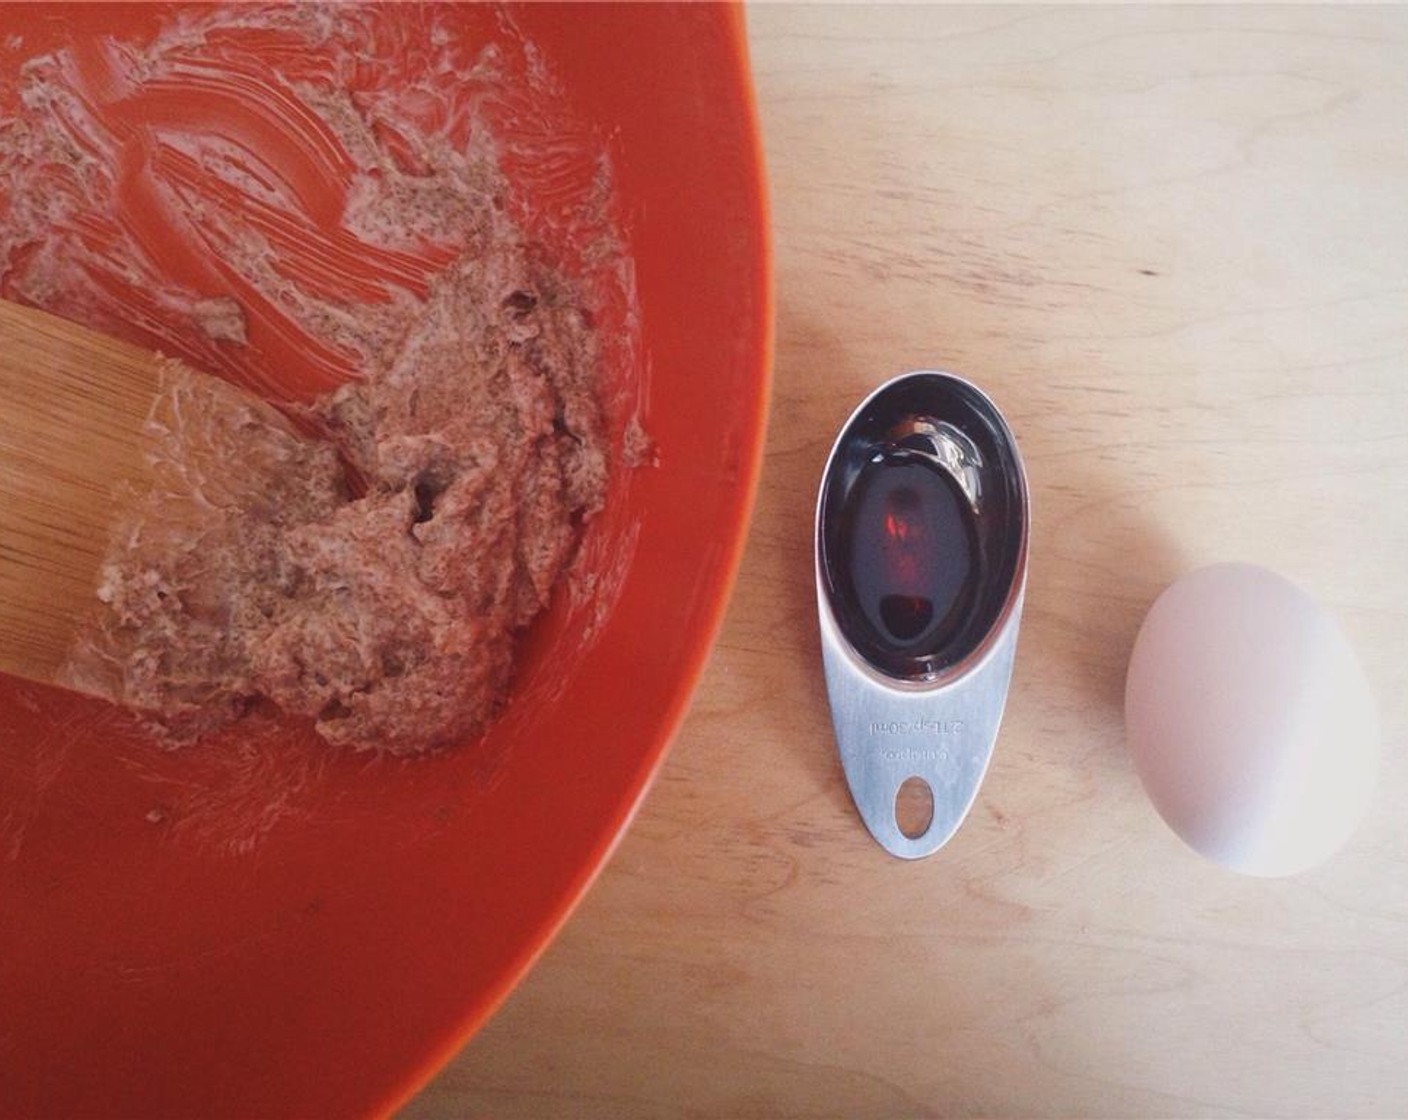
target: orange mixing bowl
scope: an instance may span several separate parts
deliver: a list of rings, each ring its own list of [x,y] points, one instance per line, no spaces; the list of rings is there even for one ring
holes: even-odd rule
[[[532,963],[604,862],[662,758],[718,626],[740,552],[757,473],[765,409],[771,314],[761,169],[739,10],[712,6],[525,6],[507,13],[447,6],[435,15],[456,35],[489,42],[511,24],[534,45],[568,111],[607,146],[618,229],[634,265],[635,317],[605,328],[635,331],[631,394],[659,462],[620,474],[585,546],[607,598],[559,601],[529,632],[507,711],[482,741],[404,764],[321,747],[302,731],[224,740],[173,753],[157,749],[129,718],[96,702],[0,677],[0,1114],[23,1116],[331,1116],[387,1112],[406,1099],[471,1035]],[[20,61],[59,49],[92,68],[104,41],[140,43],[176,14],[167,6],[0,6],[0,79],[9,79],[10,115]],[[282,352],[283,368],[225,369],[296,396],[318,387],[316,364]],[[281,342],[255,318],[244,355],[270,361]],[[207,267],[166,230],[174,271]],[[202,101],[167,99],[161,111],[199,118]],[[210,366],[209,339],[189,337],[189,357]],[[392,7],[384,18],[423,19],[421,9]],[[131,323],[130,336],[152,342],[151,324]],[[0,198],[0,225],[17,200]]]

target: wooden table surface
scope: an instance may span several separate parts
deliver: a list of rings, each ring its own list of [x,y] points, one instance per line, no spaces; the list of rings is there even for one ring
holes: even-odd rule
[[[773,202],[778,328],[773,411],[752,534],[725,626],[664,770],[604,875],[540,963],[479,1036],[404,1112],[404,1117],[865,1117],[936,1115],[1408,1115],[1408,760],[1408,142],[1408,10],[1275,8],[891,8],[763,6],[750,11],[750,35]],[[1015,676],[995,759],[969,821],[939,855],[911,865],[884,855],[857,823],[831,741],[820,671],[809,553],[815,487],[833,432],[861,396],[889,374],[930,365],[961,371],[987,388],[1009,416],[1025,455],[1035,502],[1030,584]],[[1150,808],[1123,748],[1123,672],[1139,621],[1159,590],[1188,567],[1228,558],[1264,562],[1302,584],[1338,614],[1382,704],[1385,757],[1373,812],[1347,849],[1322,869],[1288,881],[1241,879],[1190,855]]]

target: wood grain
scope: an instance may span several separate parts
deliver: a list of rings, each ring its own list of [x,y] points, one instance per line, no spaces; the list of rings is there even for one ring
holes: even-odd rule
[[[34,309],[0,300],[0,670],[38,681],[52,681],[72,641],[77,620],[93,601],[101,559],[106,549],[122,484],[136,484],[146,476],[143,427],[158,390],[158,355]]]
[[[259,458],[261,445],[241,430],[293,433],[292,423],[272,405],[225,380],[42,311],[0,300],[0,671],[107,696],[109,687],[88,671],[72,674],[66,666],[75,638],[91,620],[97,604],[99,570],[113,538],[158,509],[163,530],[188,529],[190,540],[207,530],[218,508],[245,506],[263,496],[271,468]]]
[[[602,878],[543,960],[491,1023],[404,1112],[404,1117],[1259,1116],[1408,1115],[1408,766],[1401,751],[1408,726],[1408,316],[1408,10],[1361,8],[888,8],[763,6],[749,15],[774,207],[779,329],[775,398],[759,507],[727,624],[663,774]],[[970,820],[941,854],[913,865],[890,859],[866,837],[849,804],[830,737],[819,670],[808,554],[814,489],[831,435],[858,398],[887,375],[936,364],[979,381],[1008,413],[1024,450],[1035,500],[1030,590],[1013,689],[994,763]],[[1123,752],[1120,704],[1124,667],[1139,620],[1161,587],[1191,565],[1229,558],[1263,562],[1297,580],[1339,614],[1382,702],[1386,755],[1374,811],[1349,848],[1323,869],[1285,882],[1242,879],[1197,860],[1158,821]]]

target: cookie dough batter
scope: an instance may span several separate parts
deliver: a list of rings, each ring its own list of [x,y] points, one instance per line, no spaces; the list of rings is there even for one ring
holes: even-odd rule
[[[326,740],[403,754],[464,739],[493,714],[510,674],[515,633],[543,608],[573,555],[576,524],[600,507],[606,482],[600,411],[594,393],[594,341],[585,316],[555,279],[515,246],[459,261],[439,279],[396,355],[381,371],[320,398],[306,415],[321,435],[301,435],[273,408],[236,407],[175,362],[150,427],[159,485],[135,504],[104,566],[94,625],[70,664],[70,682],[151,715],[176,739],[190,740],[269,700],[283,712],[312,717]]]
[[[17,69],[16,113],[0,124],[0,293],[187,358],[284,404],[231,404],[212,383],[174,364],[150,426],[157,487],[135,496],[103,567],[95,612],[67,667],[70,682],[144,713],[171,743],[187,742],[261,707],[313,719],[324,738],[359,748],[404,754],[467,738],[484,725],[504,696],[517,632],[542,609],[574,555],[580,524],[603,504],[608,454],[625,467],[637,460],[603,419],[603,400],[619,413],[634,328],[629,261],[608,215],[609,173],[601,143],[566,111],[538,54],[515,32],[510,14],[487,9],[484,40],[445,25],[436,5],[417,10],[414,36],[400,9],[354,4],[200,6],[173,10],[150,41],[116,40],[80,60],[66,50],[34,56]],[[324,394],[291,403],[280,364],[305,363]]]

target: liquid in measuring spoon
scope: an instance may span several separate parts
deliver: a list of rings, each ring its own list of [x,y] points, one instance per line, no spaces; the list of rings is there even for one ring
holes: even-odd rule
[[[871,462],[862,472],[846,502],[841,539],[846,542],[843,566],[855,603],[880,645],[895,654],[925,654],[938,652],[959,635],[973,608],[979,571],[972,510],[955,480],[940,468],[924,463],[883,457]]]

